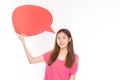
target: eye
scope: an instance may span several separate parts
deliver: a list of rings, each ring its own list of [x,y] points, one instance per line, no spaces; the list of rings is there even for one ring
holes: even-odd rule
[[[60,39],[60,37],[57,37],[57,39]]]
[[[66,37],[63,37],[63,39],[66,39]]]

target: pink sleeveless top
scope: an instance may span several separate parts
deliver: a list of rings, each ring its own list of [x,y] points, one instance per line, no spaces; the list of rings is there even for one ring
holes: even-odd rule
[[[55,62],[50,66],[48,66],[47,62],[48,62],[51,52],[47,52],[42,56],[44,56],[44,60],[46,64],[46,67],[44,80],[70,80],[70,76],[71,74],[75,74],[76,73],[78,68],[78,64],[76,60],[76,57],[75,58],[75,62],[73,66],[71,67],[73,68],[68,68],[64,65],[65,61],[60,60],[57,58]],[[76,56],[78,55],[74,55]]]

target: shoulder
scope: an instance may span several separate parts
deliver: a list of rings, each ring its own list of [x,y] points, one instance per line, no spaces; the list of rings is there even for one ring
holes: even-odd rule
[[[75,54],[75,60],[78,64],[79,62],[79,58],[78,54]]]
[[[75,59],[79,59],[79,55],[77,54],[75,54]]]
[[[46,51],[43,55],[43,56],[47,56],[51,55],[52,51],[50,50],[48,51]]]
[[[49,50],[44,53],[45,54],[51,54],[53,50]]]
[[[49,51],[47,51],[43,54],[44,58],[48,58],[50,56],[52,52],[50,49]]]
[[[52,51],[50,50],[48,51],[43,54],[44,60],[46,63],[47,63],[51,55]]]

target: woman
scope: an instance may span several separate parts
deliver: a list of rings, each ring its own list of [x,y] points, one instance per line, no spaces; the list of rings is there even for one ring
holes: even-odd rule
[[[26,46],[24,38],[25,36],[24,34],[18,35],[18,36],[22,43],[26,54],[28,59],[31,65],[32,64],[37,63],[45,61],[46,65],[45,75],[44,80],[75,80],[75,76],[78,68],[78,60],[79,62],[78,57],[79,59],[78,54],[77,56],[74,52],[73,46],[73,42],[71,34],[69,30],[67,29],[61,29],[57,32],[55,40],[55,44],[53,50],[47,52],[42,55],[35,57],[31,56],[30,52],[29,51]]]

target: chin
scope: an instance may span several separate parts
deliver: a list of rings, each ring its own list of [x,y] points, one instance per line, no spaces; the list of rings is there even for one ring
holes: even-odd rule
[[[66,46],[60,46],[61,50],[62,49],[66,48]]]

